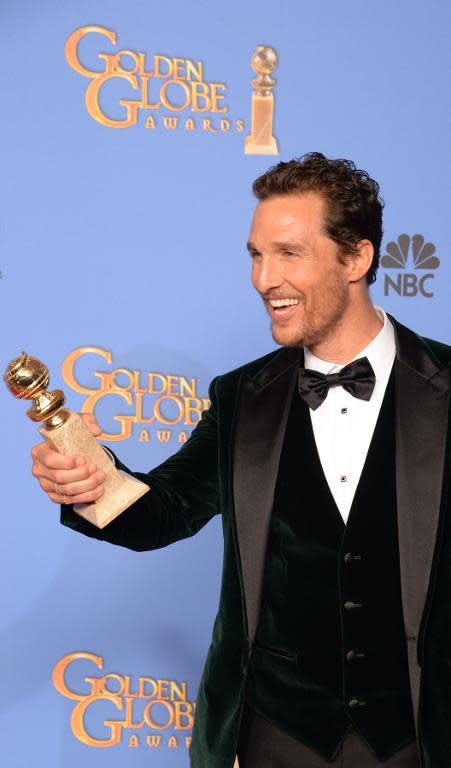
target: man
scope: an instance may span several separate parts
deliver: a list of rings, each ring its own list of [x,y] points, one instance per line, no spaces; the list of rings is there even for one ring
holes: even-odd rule
[[[101,531],[73,513],[72,503],[93,501],[102,494],[102,475],[81,457],[63,457],[41,444],[33,448],[33,471],[52,501],[62,504],[62,522],[84,534],[138,550],[157,548],[193,534],[220,510],[224,533],[224,573],[219,610],[199,691],[191,754],[193,768],[232,768],[237,752],[241,768],[314,768],[331,764],[341,768],[403,767],[448,768],[451,764],[451,523],[448,501],[449,454],[447,440],[450,347],[420,338],[371,303],[368,287],[376,277],[382,233],[382,205],[377,184],[350,161],[332,160],[316,153],[275,166],[253,183],[258,202],[249,239],[253,283],[270,314],[274,339],[283,348],[214,380],[210,388],[211,405],[182,449],[150,473],[135,473],[152,491]],[[95,435],[100,432],[93,419],[85,417]]]

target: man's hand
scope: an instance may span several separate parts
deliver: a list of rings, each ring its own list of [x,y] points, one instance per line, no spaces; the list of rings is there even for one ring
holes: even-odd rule
[[[88,503],[97,500],[102,494],[104,489],[103,484],[105,474],[83,456],[76,454],[65,456],[53,449],[45,440],[32,447],[31,453],[33,460],[32,473],[38,480],[42,488],[53,502],[59,504],[67,504]],[[83,419],[90,432],[97,437],[102,433],[94,414],[82,414]]]

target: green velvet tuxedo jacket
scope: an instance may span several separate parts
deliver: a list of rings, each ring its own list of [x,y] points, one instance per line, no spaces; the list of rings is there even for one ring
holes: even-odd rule
[[[211,405],[181,450],[149,473],[131,473],[150,485],[151,491],[101,531],[75,514],[71,507],[62,507],[62,522],[84,534],[137,550],[159,548],[195,533],[215,515],[221,513],[224,536],[223,576],[219,608],[197,698],[197,711],[191,750],[192,768],[233,768],[245,693],[247,667],[258,622],[266,546],[279,460],[291,398],[294,391],[302,351],[284,348],[215,379],[210,386]],[[395,327],[397,350],[395,365],[396,410],[396,489],[402,595],[412,697],[422,768],[451,768],[451,512],[448,491],[450,468],[449,408],[451,347],[420,337],[390,317]]]

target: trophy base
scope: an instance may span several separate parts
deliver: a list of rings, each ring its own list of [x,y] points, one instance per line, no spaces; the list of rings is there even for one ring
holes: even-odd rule
[[[100,499],[95,502],[87,504],[76,504],[73,508],[76,513],[100,529],[104,527],[118,516],[136,501],[149,491],[149,486],[134,478],[121,470],[114,470],[120,477],[121,481],[114,492],[114,498],[111,498],[112,494],[104,494]]]
[[[111,459],[88,429],[80,415],[70,411],[69,419],[61,425],[51,430],[44,428],[38,430],[51,445],[62,454],[80,454],[93,463],[105,473],[104,492],[101,498],[92,503],[74,505],[75,512],[98,528],[103,528],[136,501],[150,490],[148,485],[117,469]]]
[[[245,140],[245,148],[244,150],[245,154],[272,155],[279,155],[278,145],[275,137],[273,136],[268,143],[264,144],[257,144],[253,139],[252,135],[248,135]]]

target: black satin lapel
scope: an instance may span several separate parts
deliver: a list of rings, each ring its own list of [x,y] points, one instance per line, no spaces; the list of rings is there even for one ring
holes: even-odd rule
[[[435,543],[440,507],[448,420],[449,380],[449,370],[445,369],[435,377],[434,382],[422,379],[400,363],[396,368],[397,408],[396,464],[397,468],[397,496],[401,567],[401,575],[407,587],[405,597],[407,601],[404,606],[406,629],[409,635],[417,635],[426,597]]]
[[[397,507],[401,580],[404,620],[407,635],[413,707],[416,725],[418,713],[420,672],[418,660],[418,637],[429,585],[442,497],[445,455],[447,438],[450,382],[448,368],[440,367],[413,333],[396,324],[398,352],[395,364],[396,398],[396,465]]]
[[[247,612],[249,637],[253,640],[256,631],[260,606],[261,592],[268,533],[280,456],[293,389],[297,380],[299,351],[292,362],[293,354],[288,366],[284,357],[254,380],[245,378],[242,384],[241,398],[237,422],[234,457],[234,495],[236,520]]]

